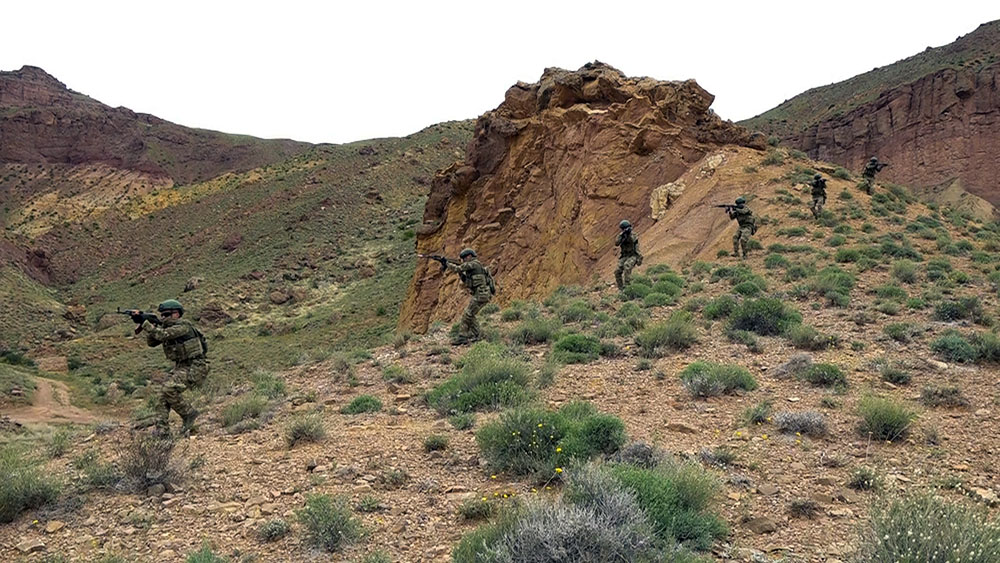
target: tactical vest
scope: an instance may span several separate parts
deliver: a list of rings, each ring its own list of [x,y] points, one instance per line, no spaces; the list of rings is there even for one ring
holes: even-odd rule
[[[748,227],[753,228],[754,226],[754,220],[751,211],[745,207],[735,207],[733,212],[740,228]]]
[[[162,342],[163,349],[168,360],[176,362],[183,362],[200,358],[205,356],[206,351],[203,343],[203,338],[201,334],[190,321],[180,320],[176,323],[188,327],[188,332],[184,335],[178,338]]]
[[[618,236],[621,238],[621,244],[619,245],[621,249],[621,257],[636,256],[638,255],[638,238],[633,233],[629,232],[630,233],[622,233]]]
[[[463,279],[466,286],[472,294],[476,294],[480,292],[484,292],[489,293],[489,286],[487,277],[487,273],[485,269],[478,260],[472,260],[464,265],[465,275]]]
[[[815,181],[811,184],[812,188],[811,194],[814,196],[826,196],[826,181],[821,179]]]

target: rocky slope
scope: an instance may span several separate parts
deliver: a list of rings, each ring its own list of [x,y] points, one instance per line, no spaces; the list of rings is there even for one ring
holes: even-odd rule
[[[612,263],[619,220],[629,218],[641,232],[650,228],[667,207],[667,201],[684,190],[673,184],[711,152],[725,146],[763,146],[763,142],[744,129],[724,121],[709,110],[714,97],[692,81],[667,82],[646,78],[630,78],[602,63],[592,63],[576,71],[548,68],[536,84],[517,83],[508,90],[502,105],[480,117],[465,159],[436,174],[417,236],[418,252],[456,255],[464,247],[474,247],[499,278],[512,280],[502,294],[502,301],[544,295],[560,284],[585,282]],[[400,327],[424,330],[433,319],[450,318],[464,297],[453,280],[437,275],[437,263],[419,263],[400,317]]]
[[[995,156],[1000,147],[1000,63],[1000,20],[983,25],[949,45],[925,51],[912,57],[843,82],[810,90],[742,124],[779,136],[785,144],[805,151],[810,157],[837,163],[857,172],[873,154],[893,165],[882,173],[885,179],[909,185],[932,194],[953,186],[962,188],[994,204],[1000,203],[1000,190],[996,189],[994,179],[1000,171]],[[973,212],[984,213],[982,203],[971,202],[965,205]]]
[[[170,179],[179,185],[210,178],[227,171],[241,171],[283,160],[308,148],[310,144],[284,140],[271,141],[179,126],[150,115],[137,113],[125,108],[112,108],[81,94],[74,92],[40,68],[27,66],[16,71],[0,73],[0,162],[15,162],[37,164],[83,164],[102,163],[118,169],[130,170]]]

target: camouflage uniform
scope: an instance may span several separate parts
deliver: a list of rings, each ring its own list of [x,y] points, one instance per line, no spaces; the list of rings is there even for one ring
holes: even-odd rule
[[[490,302],[492,294],[487,278],[487,271],[476,258],[468,261],[457,264],[450,262],[444,262],[445,267],[449,270],[459,274],[464,284],[472,296],[461,317],[458,343],[474,341],[481,339],[481,331],[476,315],[483,306]]]
[[[868,161],[862,173],[862,187],[866,193],[871,194],[874,184],[875,175],[882,169],[887,166],[887,164],[878,162],[878,160],[874,157]]]
[[[826,180],[822,178],[814,179],[810,186],[811,186],[812,204],[810,208],[815,218],[818,218],[826,201]]]
[[[731,219],[735,219],[738,223],[738,229],[736,233],[733,237],[733,256],[741,256],[740,251],[742,247],[742,258],[746,258],[748,251],[748,243],[755,230],[755,222],[751,211],[743,205],[738,205],[729,210],[729,215]]]
[[[630,283],[632,271],[635,266],[642,264],[642,257],[639,252],[638,243],[638,238],[630,228],[619,233],[616,239],[615,246],[620,247],[621,251],[618,266],[614,272],[616,284],[619,290],[621,290]]]
[[[148,347],[162,346],[167,359],[176,362],[161,387],[159,400],[156,406],[155,426],[164,431],[169,430],[169,413],[171,409],[178,413],[188,426],[198,414],[182,396],[183,391],[200,385],[209,374],[209,366],[199,333],[192,323],[183,319],[165,319],[159,327],[147,321],[143,322],[142,329],[146,334]]]

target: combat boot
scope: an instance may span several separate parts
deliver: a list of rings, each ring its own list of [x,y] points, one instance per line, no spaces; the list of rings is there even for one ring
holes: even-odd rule
[[[181,431],[184,436],[194,433],[195,428],[194,424],[196,419],[200,414],[198,410],[192,408],[188,411],[187,415],[182,417],[182,423],[183,421]]]

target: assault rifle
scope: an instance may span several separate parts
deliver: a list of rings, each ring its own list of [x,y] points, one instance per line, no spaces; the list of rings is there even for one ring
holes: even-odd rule
[[[147,321],[154,325],[160,325],[161,321],[157,315],[151,312],[147,312],[137,309],[130,309],[122,310],[118,307],[115,313],[118,314],[129,316],[133,322],[135,322],[137,326],[135,330],[135,334],[141,333],[142,324]]]
[[[425,258],[437,261],[441,264],[442,271],[446,270],[447,268],[446,264],[450,262],[450,263],[455,264],[460,264],[460,262],[450,259],[441,255],[435,254],[417,254],[417,256],[421,258]]]
[[[714,204],[713,207],[720,208],[724,208],[727,213],[731,211],[733,209],[737,207],[735,204]]]

